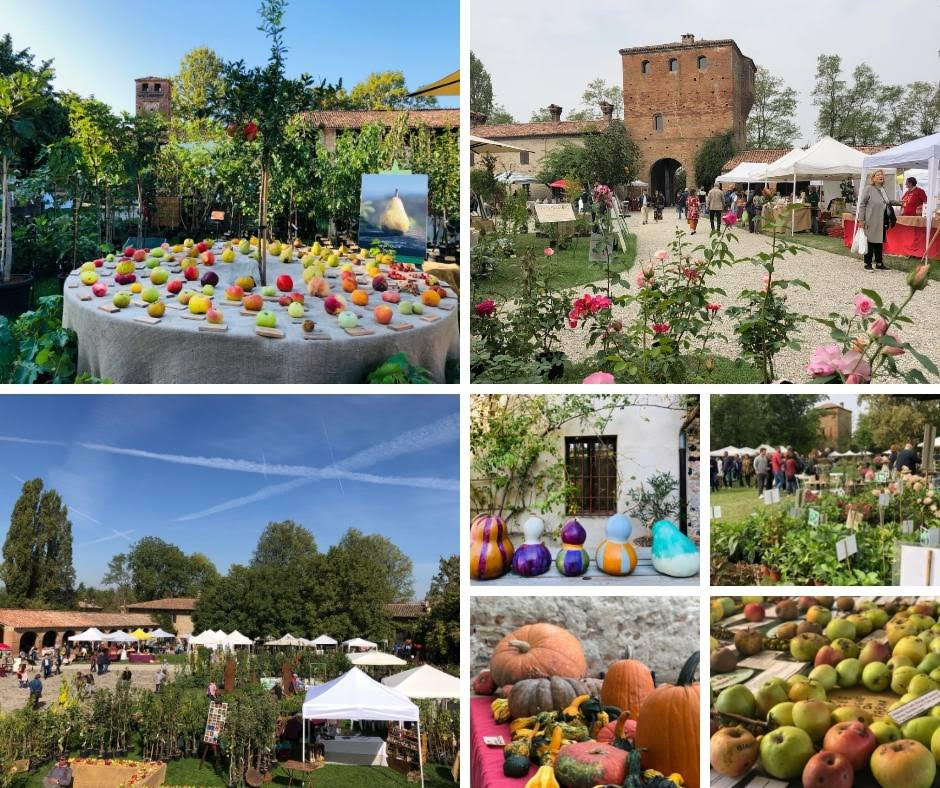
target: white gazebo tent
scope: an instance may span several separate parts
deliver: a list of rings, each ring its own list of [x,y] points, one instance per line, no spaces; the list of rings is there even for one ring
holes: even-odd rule
[[[247,646],[251,647],[253,645],[253,641],[239,632],[238,630],[234,630],[225,637],[224,644],[229,647],[242,646]]]
[[[928,172],[927,183],[927,202],[925,258],[931,242],[932,217],[937,207],[937,184],[940,165],[940,132],[911,141],[869,156],[865,156],[862,163],[863,169],[862,173],[863,181],[868,171],[880,168],[885,169],[891,168],[896,169],[926,168]],[[856,213],[856,224],[858,217]]]
[[[323,650],[327,647],[331,647],[335,649],[338,645],[338,641],[327,635],[321,635],[311,641],[312,645],[318,652]]]
[[[193,646],[203,646],[211,648],[216,648],[219,644],[218,636],[213,630],[204,630],[203,632],[189,639],[189,646],[191,650]]]
[[[102,638],[110,643],[136,643],[137,639],[125,632],[121,630],[106,634]]]
[[[710,452],[710,456],[718,457],[722,456],[726,453],[730,455],[738,454],[741,450],[739,448],[732,445],[730,445]]]
[[[287,633],[279,639],[264,642],[266,646],[293,646],[295,647],[300,645],[300,640],[289,633]]]
[[[397,656],[388,653],[375,650],[371,650],[349,656],[349,660],[353,665],[360,666],[400,666],[408,663]]]
[[[423,665],[382,679],[382,683],[398,690],[410,698],[423,699],[445,699],[458,698],[460,694],[460,679],[429,665]]]
[[[150,632],[151,637],[158,639],[171,639],[176,637],[176,635],[165,631],[159,628]]]
[[[348,672],[329,682],[307,689],[302,709],[302,719],[320,719],[374,720],[404,722],[417,722],[419,765],[422,788],[424,783],[421,749],[421,727],[418,707],[397,689],[379,683],[354,666]],[[305,723],[302,727],[302,760],[305,761],[306,727]]]
[[[342,645],[347,653],[354,648],[366,650],[374,650],[378,648],[376,643],[358,637],[343,642]]]
[[[107,639],[107,636],[95,627],[90,627],[82,632],[67,638],[71,642],[100,642]]]
[[[720,175],[716,178],[716,182],[736,184],[737,183],[747,183],[748,191],[751,183],[766,183],[765,172],[768,166],[762,163],[742,161],[727,173]]]

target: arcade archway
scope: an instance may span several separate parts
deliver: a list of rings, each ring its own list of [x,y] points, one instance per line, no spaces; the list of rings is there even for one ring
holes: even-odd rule
[[[36,643],[38,633],[29,631],[22,634],[20,638],[20,651],[28,652]]]
[[[53,630],[44,633],[42,640],[42,648],[50,647],[54,647],[56,643],[57,632]]]
[[[663,158],[655,161],[650,170],[650,193],[654,195],[657,191],[663,194],[667,205],[674,204],[676,195],[680,189],[678,185],[678,180],[684,180],[685,172],[680,162],[671,158]]]

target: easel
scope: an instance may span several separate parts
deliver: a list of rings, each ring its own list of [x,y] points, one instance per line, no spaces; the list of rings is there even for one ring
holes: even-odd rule
[[[619,201],[615,198],[613,201],[610,211],[613,227],[619,241],[620,246],[623,253],[627,250],[625,237],[627,232],[627,226],[625,220],[620,211]]]

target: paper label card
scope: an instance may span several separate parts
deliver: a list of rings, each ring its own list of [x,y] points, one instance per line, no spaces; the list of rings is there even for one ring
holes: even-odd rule
[[[878,503],[879,507],[884,508],[888,507],[891,502],[891,495],[888,493],[880,493],[879,496]]]
[[[483,736],[483,742],[488,746],[493,747],[497,746],[501,747],[505,746],[506,742],[502,736]]]
[[[812,527],[818,527],[820,524],[820,512],[818,509],[810,508],[808,511],[808,524]]]
[[[928,711],[940,703],[940,690],[935,690],[922,695],[911,701],[888,712],[888,715],[899,725],[917,717]]]
[[[722,510],[721,506],[713,506],[712,509],[712,517],[715,519],[720,519],[722,516]]]
[[[772,492],[771,490],[764,490],[762,497],[763,503],[766,505],[773,503]]]
[[[770,491],[771,493],[771,497],[772,503],[780,503],[780,488],[774,488]]]
[[[912,534],[914,529],[914,521],[909,519],[902,521],[902,533],[907,534]]]
[[[878,471],[875,475],[875,480],[879,483],[886,483],[888,480],[888,471]]]
[[[850,535],[850,536],[836,542],[836,547],[837,559],[842,562],[858,552],[857,541],[855,535]]]

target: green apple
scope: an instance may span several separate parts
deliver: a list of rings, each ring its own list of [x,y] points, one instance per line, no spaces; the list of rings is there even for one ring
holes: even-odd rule
[[[275,285],[266,285],[261,288],[261,295],[265,297],[272,297],[277,295],[277,291]]]
[[[114,294],[112,301],[115,306],[123,309],[130,305],[131,300],[129,294],[125,291],[119,291]]]
[[[108,253],[110,254],[107,254],[105,259],[109,262],[113,262],[115,258],[115,257],[113,253]]]
[[[844,618],[834,618],[828,622],[824,631],[826,636],[832,641],[838,638],[848,638],[854,641],[856,637],[856,626],[851,622]]]
[[[160,261],[154,257],[149,257],[145,262],[146,268],[150,269],[154,269],[160,265]]]
[[[812,662],[820,648],[827,644],[827,640],[820,634],[806,632],[796,636],[790,640],[789,647],[791,655],[795,660],[802,662]]]
[[[82,270],[79,277],[82,283],[86,285],[93,285],[98,281],[99,277],[95,270]]]
[[[805,616],[806,620],[810,621],[817,624],[821,627],[826,627],[832,618],[830,610],[819,605],[812,605],[807,611]]]
[[[151,283],[155,285],[162,285],[168,280],[169,274],[168,270],[161,267],[157,267],[152,270],[150,277]]]
[[[884,627],[888,619],[888,614],[882,609],[875,607],[864,609],[861,615],[862,615],[870,620],[874,630],[880,629]]]
[[[860,654],[860,648],[858,644],[849,638],[842,637],[840,638],[836,638],[830,645],[836,650],[842,653],[845,658],[853,657],[857,658]]]
[[[905,694],[908,690],[908,686],[913,678],[918,675],[921,675],[915,666],[901,666],[895,668],[893,671],[890,685],[892,692],[900,696]]]
[[[776,727],[789,726],[793,726],[793,708],[795,704],[789,701],[785,701],[774,706],[767,714],[767,720]]]
[[[927,647],[920,639],[915,636],[908,635],[903,637],[895,644],[892,652],[892,656],[905,656],[911,659],[912,663],[916,664],[923,660],[926,654]]]
[[[410,301],[402,300],[398,306],[400,314],[405,315],[409,315],[413,313],[413,303]]]
[[[269,310],[260,310],[256,317],[256,326],[263,327],[272,328],[276,326],[276,317],[275,313]]]
[[[892,647],[905,636],[916,635],[918,631],[917,626],[908,619],[899,619],[895,618],[887,622],[885,629],[887,639]]]
[[[930,629],[936,622],[932,617],[913,612],[910,616],[910,620],[914,623],[919,633]]]
[[[907,687],[907,692],[917,697],[919,697],[932,691],[940,689],[940,684],[927,676],[920,674],[916,674],[910,681]]]
[[[855,687],[858,684],[862,670],[858,659],[854,658],[849,658],[841,660],[836,667],[836,671],[838,676],[838,683],[840,687],[845,688]]]
[[[940,719],[928,716],[926,717],[918,717],[908,721],[902,725],[901,730],[904,738],[917,740],[926,747],[930,747],[933,734],[940,726]]]
[[[152,249],[150,253],[154,258],[160,258],[164,256],[164,249],[161,247],[157,247]]]
[[[872,721],[872,715],[868,712],[856,706],[840,706],[832,710],[831,715],[833,723],[860,721],[866,725],[870,725]]]
[[[779,678],[774,678],[762,684],[755,694],[755,699],[757,706],[757,711],[760,719],[766,719],[769,712],[773,707],[788,700],[788,688],[785,682]]]
[[[937,732],[940,728],[937,728],[931,738],[930,748],[936,762],[940,765],[940,734]]]
[[[886,664],[892,672],[902,667],[916,667],[910,657],[899,655],[888,660]]]
[[[883,691],[889,687],[891,680],[891,674],[886,665],[880,662],[872,662],[864,666],[862,673],[862,684],[869,690],[875,692],[879,692]]]
[[[420,315],[424,313],[424,308],[423,304],[419,301],[412,302],[412,310],[413,314]]]
[[[160,299],[160,291],[155,287],[148,287],[143,289],[141,296],[142,300],[148,303],[153,303]]]
[[[721,690],[715,702],[715,708],[718,712],[734,714],[745,717],[754,718],[757,708],[756,700],[750,690],[743,685],[734,685]]]
[[[211,284],[207,284],[202,287],[202,293],[207,296],[211,296],[214,295],[215,289]]]
[[[827,696],[826,690],[818,681],[812,680],[793,684],[788,693],[788,699],[794,702],[812,700],[825,700]]]
[[[789,780],[797,777],[801,774],[806,763],[814,753],[813,743],[809,735],[803,730],[794,726],[783,726],[763,736],[760,743],[760,760],[762,768],[771,776],[783,780]]]
[[[929,674],[940,666],[940,654],[929,652],[917,666],[917,669],[923,673]]]
[[[833,689],[836,685],[838,678],[837,670],[829,664],[823,664],[815,667],[809,674],[809,678],[816,681],[823,686],[826,691]]]
[[[242,240],[238,248],[240,253],[244,255],[248,255],[251,251],[251,245],[249,240]]]
[[[856,637],[862,638],[868,636],[874,629],[872,621],[868,618],[860,614],[857,613],[846,616],[846,620],[850,622],[855,626],[856,632]]]
[[[795,703],[793,710],[793,721],[795,726],[807,732],[812,740],[817,742],[821,741],[827,731],[831,726],[831,712],[827,703],[821,700],[809,700]]]
[[[304,313],[304,306],[301,302],[295,302],[290,303],[287,309],[288,315],[293,318],[298,318],[303,317]]]
[[[869,727],[876,739],[879,745],[887,742],[900,740],[902,737],[902,732],[898,726],[886,719],[882,719],[872,723]]]

